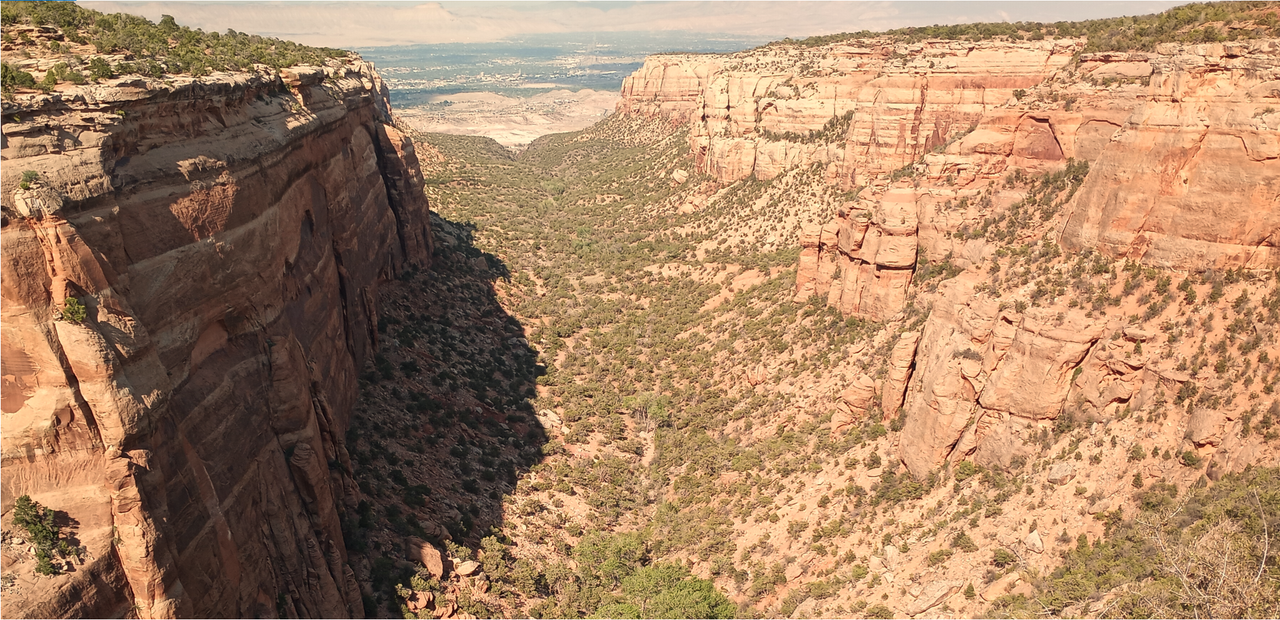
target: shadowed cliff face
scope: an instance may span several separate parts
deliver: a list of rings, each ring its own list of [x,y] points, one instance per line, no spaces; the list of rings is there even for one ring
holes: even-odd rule
[[[4,615],[163,616],[361,616],[360,594],[347,560],[337,511],[354,490],[344,437],[356,394],[358,372],[376,345],[377,286],[409,265],[427,266],[431,253],[427,205],[413,145],[390,126],[385,90],[371,66],[357,59],[325,67],[165,81],[132,78],[4,103],[3,192],[3,501],[6,511],[22,493],[71,516],[88,551],[87,563],[51,581],[21,583],[4,597]],[[69,297],[87,306],[87,319],[77,323],[60,317]]]

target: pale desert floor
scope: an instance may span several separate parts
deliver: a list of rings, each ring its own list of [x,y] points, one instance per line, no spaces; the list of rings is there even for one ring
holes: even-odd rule
[[[492,138],[504,146],[518,148],[543,135],[580,130],[600,120],[612,112],[619,97],[618,93],[584,89],[579,91],[555,90],[527,98],[516,98],[488,92],[464,93],[436,96],[431,103],[450,101],[451,106],[425,106],[398,110],[397,115],[415,130],[460,135],[480,135]]]

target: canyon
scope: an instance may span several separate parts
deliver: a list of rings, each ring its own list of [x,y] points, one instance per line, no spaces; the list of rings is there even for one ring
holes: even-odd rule
[[[656,54],[624,82],[614,115],[578,132],[540,136],[517,156],[490,138],[419,133],[392,111],[383,78],[359,56],[331,50],[235,70],[138,72],[8,91],[3,106],[1,349],[3,615],[15,617],[678,617],[1275,616],[1280,608],[1280,567],[1268,543],[1280,520],[1280,277],[1280,41],[1264,4],[1246,6],[1213,42],[1204,14],[1147,49],[1097,50],[1097,34],[1069,36],[1070,24],[992,36],[918,37],[907,31],[777,43],[733,54]],[[69,28],[5,23],[5,54],[25,51],[17,69],[55,74],[61,48],[98,58]],[[56,570],[43,575],[37,530],[22,524],[31,500],[53,511]]]

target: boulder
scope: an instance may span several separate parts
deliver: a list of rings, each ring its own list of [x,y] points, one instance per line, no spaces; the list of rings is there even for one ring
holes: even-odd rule
[[[785,568],[784,572],[784,576],[788,582],[793,581],[805,573],[805,568],[799,563],[792,563]]]
[[[1225,434],[1225,428],[1229,421],[1226,413],[1222,411],[1201,407],[1193,410],[1184,436],[1198,447],[1209,445],[1217,446]]]
[[[536,412],[536,418],[545,430],[560,429],[563,425],[563,420],[553,410],[547,409],[543,409]]]
[[[849,387],[842,392],[841,400],[832,416],[832,434],[841,432],[865,418],[867,412],[875,398],[876,388],[875,381],[870,376],[863,374],[857,377]]]
[[[946,580],[948,581],[934,581],[925,585],[915,600],[908,605],[905,611],[909,615],[914,616],[925,612],[941,604],[961,590],[963,586],[963,582]]]
[[[1072,461],[1063,460],[1056,463],[1050,468],[1048,475],[1048,482],[1059,485],[1064,484],[1075,477],[1075,467]]]
[[[1038,554],[1044,553],[1044,544],[1038,530],[1029,533],[1023,540],[1023,542],[1027,549]]]
[[[406,600],[406,604],[409,610],[415,613],[430,606],[433,601],[434,595],[430,592],[418,592],[414,591],[413,596]]]
[[[1036,589],[1034,585],[1024,580],[1020,580],[1010,589],[1009,594],[1020,595],[1030,598],[1034,597],[1036,593]]]
[[[990,602],[1007,593],[1011,588],[1015,586],[1020,579],[1018,574],[1015,572],[1004,575],[989,585],[980,595],[984,601]]]
[[[434,578],[439,579],[445,575],[444,556],[431,544],[416,537],[409,537],[405,543],[405,550],[408,558],[423,565]]]
[[[901,562],[901,552],[896,546],[890,545],[886,545],[883,550],[884,552],[884,561],[887,567],[891,569],[895,569],[898,568]]]
[[[1152,340],[1157,336],[1157,332],[1150,330],[1146,330],[1132,326],[1128,326],[1123,331],[1124,337],[1128,340],[1138,342],[1146,342]]]
[[[457,565],[455,569],[457,573],[462,576],[470,576],[476,573],[480,567],[480,563],[473,560],[467,560]]]
[[[868,566],[871,572],[880,573],[888,569],[887,568],[882,558],[872,555],[868,561]]]
[[[810,618],[814,618],[817,604],[817,600],[811,598],[806,599],[798,605],[789,617],[793,619]]]

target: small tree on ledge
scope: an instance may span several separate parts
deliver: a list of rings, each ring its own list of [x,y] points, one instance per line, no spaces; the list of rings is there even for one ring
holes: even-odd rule
[[[63,320],[70,322],[79,324],[87,318],[87,308],[76,298],[69,297],[64,301],[64,306],[61,312]]]

